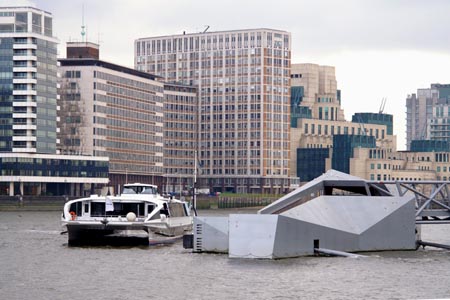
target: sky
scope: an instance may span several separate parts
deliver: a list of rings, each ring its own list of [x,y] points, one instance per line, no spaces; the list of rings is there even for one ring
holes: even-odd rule
[[[35,0],[36,7],[51,12],[54,19],[54,33],[60,40],[60,58],[65,56],[65,42],[70,41],[80,41],[83,9],[88,41],[100,43],[100,59],[130,67],[134,64],[134,40],[143,37],[201,32],[209,25],[208,31],[216,31],[257,28],[273,28],[290,32],[292,39],[292,63],[311,63],[335,66],[338,86],[342,96],[342,106],[348,121],[355,112],[378,112],[383,98],[388,98],[383,113],[394,114],[394,132],[397,136],[397,148],[404,151],[406,142],[406,99],[409,94],[416,93],[418,88],[429,88],[432,83],[450,83],[450,40],[449,36],[450,22],[450,1],[444,0],[286,0],[269,1],[265,0],[189,0],[72,0],[68,1],[48,0]],[[14,4],[24,0],[13,0]]]

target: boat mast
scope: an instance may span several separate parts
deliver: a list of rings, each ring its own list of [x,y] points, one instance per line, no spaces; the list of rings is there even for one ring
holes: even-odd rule
[[[197,151],[195,151],[194,168],[194,174],[193,191],[193,207],[194,215],[197,216],[196,203],[196,191],[197,173]]]

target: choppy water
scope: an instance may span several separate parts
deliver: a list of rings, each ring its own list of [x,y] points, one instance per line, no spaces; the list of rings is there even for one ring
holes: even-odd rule
[[[0,299],[106,299],[110,300],[119,299],[415,299],[450,298],[450,252],[428,247],[424,250],[371,253],[370,257],[361,259],[343,258],[306,257],[273,261],[229,259],[227,255],[211,254],[195,254],[182,248],[181,243],[158,247],[67,247],[67,235],[60,235],[59,212],[0,212]],[[431,225],[422,228],[423,240],[450,244],[450,225]]]

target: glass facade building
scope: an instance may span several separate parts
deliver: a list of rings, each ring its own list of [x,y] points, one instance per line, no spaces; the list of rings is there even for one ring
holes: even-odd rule
[[[57,123],[58,119],[57,112],[57,40],[53,35],[53,23],[51,14],[31,6],[0,7],[0,195],[38,195],[49,193],[56,195],[85,195],[108,183],[108,157],[67,156],[58,154]]]
[[[310,181],[326,172],[326,160],[330,155],[330,148],[297,148],[297,176],[299,176],[301,182],[306,182]]]
[[[312,111],[309,107],[301,105],[304,95],[304,87],[302,86],[291,86],[291,127],[297,127],[297,120],[302,118],[306,118],[311,119],[312,117]]]
[[[352,117],[352,122],[356,123],[367,124],[373,124],[386,125],[386,134],[389,135],[393,135],[393,115],[380,113],[355,113]]]
[[[376,140],[374,136],[360,135],[347,135],[333,135],[333,148],[332,165],[332,169],[334,169],[345,173],[350,174],[350,158],[353,158],[354,154],[354,148],[376,148]]]
[[[100,185],[107,184],[109,168],[108,158],[104,157],[84,157],[69,155],[14,153],[0,153],[0,195],[59,195],[86,196],[94,192],[95,185]]]
[[[1,7],[0,21],[0,130],[2,134],[0,138],[0,151],[8,152],[35,153],[56,153],[56,131],[57,67],[57,39],[52,36],[52,15],[46,12],[32,7]]]
[[[438,140],[412,140],[411,143],[410,151],[413,152],[450,152],[450,144],[448,141]]]

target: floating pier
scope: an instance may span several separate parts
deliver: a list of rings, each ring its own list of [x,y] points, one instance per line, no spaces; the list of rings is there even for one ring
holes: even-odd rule
[[[232,258],[253,258],[272,259],[313,255],[320,249],[341,253],[388,250],[416,250],[416,240],[420,240],[420,229],[416,228],[416,195],[408,190],[400,192],[379,182],[372,182],[333,170],[331,170],[260,210],[257,214],[232,214],[228,217],[194,217],[194,229],[192,245],[194,252],[212,252],[227,253]]]

